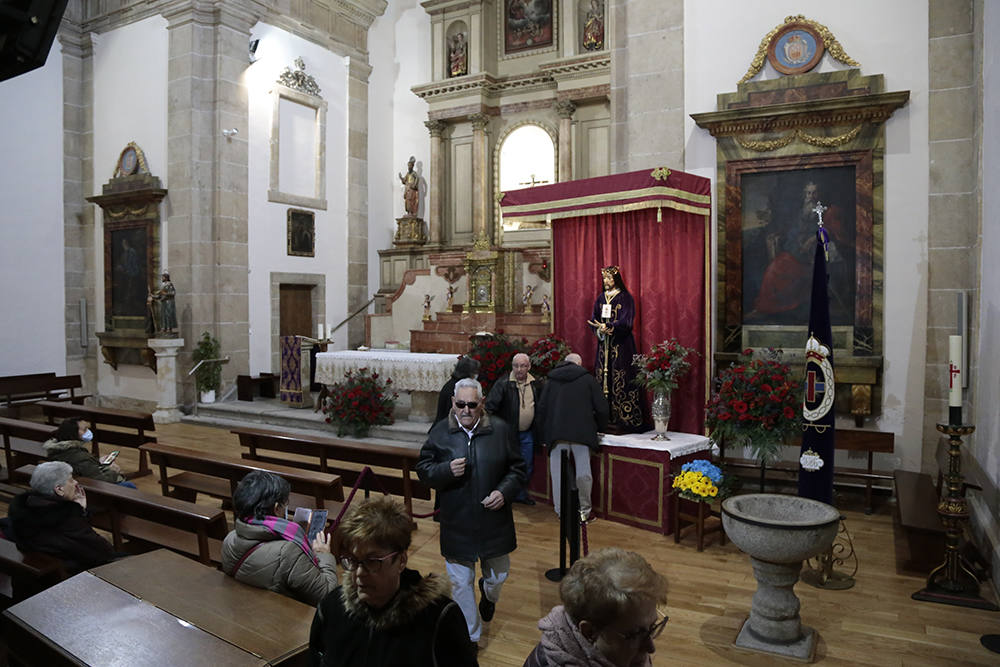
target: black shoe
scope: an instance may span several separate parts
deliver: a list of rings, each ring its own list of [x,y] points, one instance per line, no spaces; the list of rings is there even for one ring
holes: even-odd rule
[[[527,498],[515,499],[515,502],[527,505],[532,506],[536,505],[536,501],[529,497],[525,497]]]
[[[478,586],[481,593],[481,599],[479,603],[479,610],[481,618],[485,622],[490,622],[494,616],[495,612],[495,603],[489,600],[485,594],[484,583],[484,579],[480,578],[478,582]]]

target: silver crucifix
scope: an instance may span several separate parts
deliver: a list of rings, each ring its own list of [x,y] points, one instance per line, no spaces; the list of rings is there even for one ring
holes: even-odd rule
[[[818,218],[818,224],[820,227],[824,227],[823,217],[823,213],[829,207],[823,206],[821,202],[817,202],[816,207],[812,211],[817,214]]]

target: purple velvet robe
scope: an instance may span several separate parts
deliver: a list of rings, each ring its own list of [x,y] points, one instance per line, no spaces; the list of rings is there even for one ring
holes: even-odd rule
[[[636,370],[632,363],[636,350],[632,327],[635,314],[635,305],[632,295],[622,290],[611,299],[611,318],[601,318],[602,307],[606,302],[605,293],[601,291],[595,302],[592,320],[605,323],[614,329],[612,334],[601,341],[599,335],[594,374],[605,391],[610,407],[609,431],[630,432],[644,431],[644,417],[645,391],[635,382]]]

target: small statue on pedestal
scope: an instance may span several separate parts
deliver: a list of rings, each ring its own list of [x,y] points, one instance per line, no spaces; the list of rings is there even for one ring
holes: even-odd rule
[[[452,37],[449,41],[449,74],[451,77],[460,76],[468,74],[467,47],[466,38],[464,33],[459,32]]]
[[[429,294],[425,294],[423,304],[423,321],[431,321],[431,302],[433,299],[435,297]]]
[[[169,273],[164,272],[161,277],[162,282],[159,289],[148,294],[147,301],[147,307],[152,317],[157,336],[164,338],[172,338],[177,337],[177,330],[178,326],[176,313],[175,300],[176,290],[170,279]],[[154,301],[158,307],[154,309]]]
[[[551,308],[549,302],[549,294],[544,294],[542,298],[541,309],[541,320],[543,323],[547,323],[551,321]]]
[[[530,312],[531,306],[531,301],[535,287],[534,285],[529,285],[525,287],[524,292],[522,296],[522,300],[523,312]]]
[[[447,313],[452,311],[454,296],[457,290],[457,288],[453,285],[449,285],[447,289],[447,294],[446,309]]]
[[[420,178],[414,169],[415,159],[412,155],[407,162],[408,168],[406,174],[397,174],[404,190],[403,194],[405,215],[396,219],[397,227],[393,242],[396,246],[419,245],[426,243],[427,239],[423,220],[417,216],[419,206]]]

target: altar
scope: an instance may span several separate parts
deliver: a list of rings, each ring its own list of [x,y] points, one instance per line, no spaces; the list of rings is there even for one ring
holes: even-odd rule
[[[671,534],[673,527],[673,504],[669,502],[672,482],[671,471],[692,460],[710,458],[712,445],[707,436],[687,433],[669,432],[667,441],[653,441],[654,431],[639,434],[617,435],[604,434],[601,439],[601,452],[591,455],[591,468],[594,479],[592,497],[593,513],[600,518],[664,534]],[[529,487],[531,495],[537,500],[552,504],[551,485],[547,450],[537,446],[535,453],[534,471]]]
[[[415,353],[404,350],[379,349],[375,350],[351,350],[317,353],[315,381],[329,386],[343,380],[347,371],[355,371],[365,368],[383,378],[392,380],[392,388],[397,391],[409,391],[411,399],[410,421],[431,423],[436,413],[439,391],[450,378],[458,359],[456,354]]]

